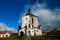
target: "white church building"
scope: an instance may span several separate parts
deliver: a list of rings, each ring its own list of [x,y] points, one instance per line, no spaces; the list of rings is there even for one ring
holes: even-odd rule
[[[29,36],[38,36],[42,35],[42,31],[40,26],[39,25],[38,21],[38,17],[32,14],[30,9],[28,9],[28,13],[24,16],[22,17],[21,22],[22,23],[21,28],[18,32],[18,35],[21,35],[20,31],[21,32],[25,33],[24,34],[24,35]]]

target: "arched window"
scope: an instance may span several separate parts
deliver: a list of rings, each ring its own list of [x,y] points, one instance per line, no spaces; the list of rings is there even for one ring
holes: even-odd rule
[[[28,31],[29,33],[30,36],[30,31]]]
[[[29,23],[29,27],[30,29],[30,25]]]
[[[33,23],[33,17],[32,19],[32,25]]]
[[[32,19],[32,29],[33,27],[33,17]]]
[[[36,30],[37,32],[39,31],[37,30]]]
[[[30,34],[30,31],[29,32]]]

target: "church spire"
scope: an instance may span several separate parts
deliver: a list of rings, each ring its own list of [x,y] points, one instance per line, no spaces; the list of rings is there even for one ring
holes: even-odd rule
[[[29,4],[28,7],[27,14],[31,14],[31,6],[30,5],[31,1],[29,0],[28,3]]]
[[[30,8],[29,7],[26,15],[33,15]]]
[[[31,12],[31,8],[29,8],[27,14],[25,15],[27,15],[33,16],[38,17],[36,16]]]
[[[31,13],[31,9],[29,7],[28,9],[28,14],[30,14]]]
[[[31,12],[31,9],[29,7],[28,12]]]
[[[27,15],[33,16],[38,17],[34,15],[31,11],[31,7],[32,6],[28,5],[28,10],[26,15]],[[30,0],[29,3],[30,5]]]

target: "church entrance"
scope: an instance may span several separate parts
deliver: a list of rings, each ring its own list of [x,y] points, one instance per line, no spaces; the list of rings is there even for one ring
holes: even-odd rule
[[[22,30],[20,33],[20,36],[24,36],[24,32]]]

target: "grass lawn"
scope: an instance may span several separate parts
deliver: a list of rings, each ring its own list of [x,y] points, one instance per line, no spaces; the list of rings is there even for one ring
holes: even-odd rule
[[[31,40],[60,40],[59,37],[59,36],[54,35],[56,36],[50,36],[46,35],[48,36],[33,36],[32,35]],[[20,38],[19,38],[15,36],[10,36],[12,37],[0,38],[0,40],[25,40],[26,37]],[[29,39],[28,38],[28,40],[29,40]]]
[[[59,36],[34,36],[36,37],[32,37],[32,40],[60,40]]]
[[[12,36],[10,37],[8,37],[0,38],[0,40],[20,40],[16,38],[17,37]]]

